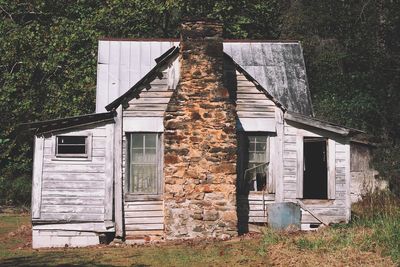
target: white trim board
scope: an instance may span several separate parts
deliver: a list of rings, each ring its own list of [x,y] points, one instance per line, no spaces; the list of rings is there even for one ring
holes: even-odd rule
[[[161,117],[124,117],[123,120],[123,131],[126,132],[162,132],[164,131],[163,118]]]

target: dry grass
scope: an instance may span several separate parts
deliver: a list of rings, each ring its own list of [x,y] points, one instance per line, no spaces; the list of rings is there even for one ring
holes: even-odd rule
[[[381,258],[378,254],[370,252],[364,252],[352,247],[348,247],[343,249],[330,251],[320,250],[310,250],[298,249],[281,243],[270,247],[269,255],[272,265],[277,266],[396,266],[391,260],[390,258]]]
[[[279,242],[270,245],[266,250],[271,264],[275,266],[396,266],[389,257],[382,257],[380,251],[363,251],[363,245],[366,237],[372,234],[371,229],[359,228],[338,229],[330,228],[322,229],[317,232],[303,233],[293,235],[289,235],[282,233]]]
[[[224,242],[216,242],[207,240],[169,243],[140,246],[101,246],[86,248],[71,248],[32,250],[30,246],[31,232],[28,215],[6,214],[0,214],[0,266],[7,266],[83,266],[234,266],[396,266],[400,265],[399,249],[400,243],[399,225],[400,221],[399,202],[391,197],[385,200],[379,199],[372,195],[363,202],[355,206],[356,218],[351,224],[325,228],[316,232],[309,232],[285,233],[268,230],[262,235],[250,235]]]

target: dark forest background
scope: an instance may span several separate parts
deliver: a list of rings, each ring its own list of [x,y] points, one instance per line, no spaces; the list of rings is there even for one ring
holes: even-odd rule
[[[366,131],[370,134],[370,141],[380,143],[375,151],[374,164],[383,179],[389,180],[393,192],[400,193],[400,0],[252,0],[218,0],[212,1],[176,0],[172,1],[142,0],[119,1],[81,0],[52,1],[48,0],[0,0],[0,204],[28,204],[30,200],[33,135],[25,133],[18,127],[19,123],[51,119],[94,112],[95,106],[96,66],[98,38],[103,37],[178,37],[178,27],[183,17],[206,17],[220,19],[225,25],[225,38],[268,39],[282,39],[301,40],[303,47],[316,117]]]

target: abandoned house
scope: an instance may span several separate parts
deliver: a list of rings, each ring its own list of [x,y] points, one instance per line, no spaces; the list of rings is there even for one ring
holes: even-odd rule
[[[299,212],[298,225],[302,229],[309,229],[324,224],[349,222],[351,205],[350,140],[358,131],[314,118],[301,45],[296,41],[268,41],[222,40],[223,25],[214,21],[189,21],[182,24],[180,40],[103,39],[99,41],[97,73],[96,113],[63,119],[30,123],[30,128],[35,130],[32,203],[33,247],[78,246],[94,245],[111,236],[132,242],[211,237],[225,239],[247,231],[250,224],[265,224],[275,216],[267,210],[276,203],[296,203]]]

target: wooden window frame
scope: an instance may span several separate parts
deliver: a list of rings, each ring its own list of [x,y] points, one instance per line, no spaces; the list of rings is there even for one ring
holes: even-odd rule
[[[264,192],[273,194],[275,191],[274,185],[275,185],[274,181],[274,177],[271,176],[271,170],[270,172],[271,166],[270,167],[271,161],[271,152],[270,154],[271,148],[271,136],[269,132],[241,132],[240,135],[241,135],[239,144],[241,147],[239,148],[240,170],[240,185],[238,186],[243,186],[245,169],[243,165],[246,157],[245,153],[247,153],[247,158],[249,157],[250,153],[249,148],[247,147],[242,146],[243,142],[246,138],[248,141],[250,137],[255,137],[259,136],[266,137],[266,152],[265,150],[266,156],[266,163],[268,163],[267,175],[268,179],[266,184],[267,188],[265,191],[249,191],[252,192]]]
[[[141,132],[125,132],[127,142],[126,151],[126,162],[125,166],[126,170],[125,189],[126,190],[125,197],[125,201],[142,200],[159,200],[162,198],[163,192],[162,178],[163,172],[163,137],[162,133],[158,132],[148,132],[145,131]],[[131,141],[131,137],[136,134],[155,134],[157,137],[156,149],[157,161],[157,180],[156,185],[157,189],[156,192],[148,192],[150,193],[142,192],[132,192],[131,189]]]
[[[318,199],[319,201],[330,200],[334,200],[336,197],[336,142],[330,138],[324,137],[306,136],[299,135],[296,137],[297,155],[297,191],[297,199],[304,199],[303,196],[304,174],[304,138],[319,138],[326,141],[327,161],[327,199]]]
[[[88,132],[77,132],[79,133],[74,133],[56,134],[52,136],[53,156],[52,160],[57,161],[66,161],[70,160],[75,161],[91,161],[92,157],[92,144],[93,140],[92,137],[92,133]],[[58,137],[85,137],[85,147],[86,153],[76,154],[59,154],[58,151]]]

